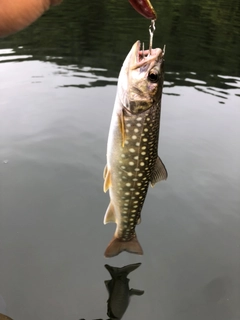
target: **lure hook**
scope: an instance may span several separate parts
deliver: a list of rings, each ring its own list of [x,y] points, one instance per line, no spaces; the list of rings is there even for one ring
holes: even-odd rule
[[[153,44],[153,36],[156,28],[155,25],[155,20],[153,20],[155,19],[151,20],[151,25],[149,27],[150,40],[149,43],[149,54],[151,55],[152,48]]]

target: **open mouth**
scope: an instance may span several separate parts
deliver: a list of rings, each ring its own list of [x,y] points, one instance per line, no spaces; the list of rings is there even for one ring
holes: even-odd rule
[[[144,50],[143,45],[141,50],[141,43],[142,42],[138,41],[134,44],[135,54],[135,62],[131,69],[133,70],[139,68],[145,64],[148,64],[154,60],[158,59],[163,57],[164,53],[161,49],[158,48],[149,50]]]

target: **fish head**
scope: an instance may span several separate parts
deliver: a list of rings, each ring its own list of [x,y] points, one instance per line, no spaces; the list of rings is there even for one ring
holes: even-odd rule
[[[164,55],[163,51],[159,48],[148,50],[140,50],[140,41],[137,41],[132,47],[124,62],[120,72],[118,86],[119,98],[123,107],[133,114],[138,114],[150,108],[154,103],[158,103],[161,99],[163,83],[164,71],[163,67],[164,63],[163,57]]]

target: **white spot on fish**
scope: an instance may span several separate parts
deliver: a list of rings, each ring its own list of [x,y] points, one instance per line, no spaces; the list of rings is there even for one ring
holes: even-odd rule
[[[129,123],[127,123],[126,126],[129,127],[132,125]]]
[[[144,162],[140,162],[140,166],[144,166],[146,164]]]
[[[128,176],[132,176],[132,172],[128,172]]]
[[[141,173],[139,173],[138,176],[140,177],[144,174]]]
[[[146,154],[145,150],[144,152],[141,152],[141,155],[145,155]]]
[[[129,164],[131,166],[135,165],[134,164],[134,162],[130,161]]]
[[[129,187],[131,186],[131,183],[126,183],[126,186]]]
[[[131,148],[128,150],[132,153],[136,152],[135,151],[133,148]]]
[[[139,117],[135,120],[140,121],[142,120],[142,117]]]
[[[150,121],[150,118],[148,117],[145,119],[148,121]]]
[[[139,156],[135,156],[134,159],[137,160],[139,159]]]
[[[134,135],[132,137],[133,140],[137,139],[137,137],[138,136]]]
[[[136,171],[140,171],[140,169],[138,168],[133,169]]]
[[[135,124],[139,127],[141,127],[143,125],[140,123]]]
[[[146,142],[147,142],[148,139],[147,138],[143,138],[143,141]]]
[[[125,192],[125,195],[130,195],[130,193],[129,192]]]
[[[141,183],[137,183],[137,186],[141,186]]]
[[[135,133],[139,132],[139,130],[140,129],[136,128],[134,130]]]
[[[125,154],[120,154],[122,155],[120,156],[124,158],[125,156]]]
[[[144,128],[144,131],[147,132],[148,132],[148,128]]]
[[[140,149],[145,150],[146,148],[146,146],[142,146],[142,148]]]
[[[136,146],[140,146],[140,142],[136,142]]]

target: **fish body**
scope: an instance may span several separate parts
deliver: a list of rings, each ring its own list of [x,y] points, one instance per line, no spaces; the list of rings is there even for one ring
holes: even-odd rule
[[[112,319],[121,319],[127,308],[129,304],[130,298],[133,295],[142,295],[145,291],[133,289],[129,289],[129,279],[127,278],[128,274],[138,268],[142,264],[140,263],[128,265],[121,268],[109,266],[110,265],[105,265],[106,269],[108,270],[111,275],[112,279],[104,282],[106,286],[109,294],[109,298],[107,302],[108,308],[107,315]]]
[[[158,156],[158,144],[160,120],[162,90],[164,73],[163,68],[163,53],[161,49],[151,49],[151,56],[148,50],[140,51],[140,43],[138,40],[133,46],[125,60],[121,69],[119,77],[117,93],[110,126],[107,148],[107,163],[104,172],[104,189],[105,193],[109,188],[110,202],[104,218],[104,224],[111,222],[115,222],[117,226],[114,236],[107,248],[105,252],[105,257],[111,257],[116,255],[125,250],[126,251],[138,254],[143,254],[142,249],[137,239],[135,231],[135,226],[141,222],[141,212],[150,182],[153,187],[156,182],[167,178],[167,172],[162,162]]]

